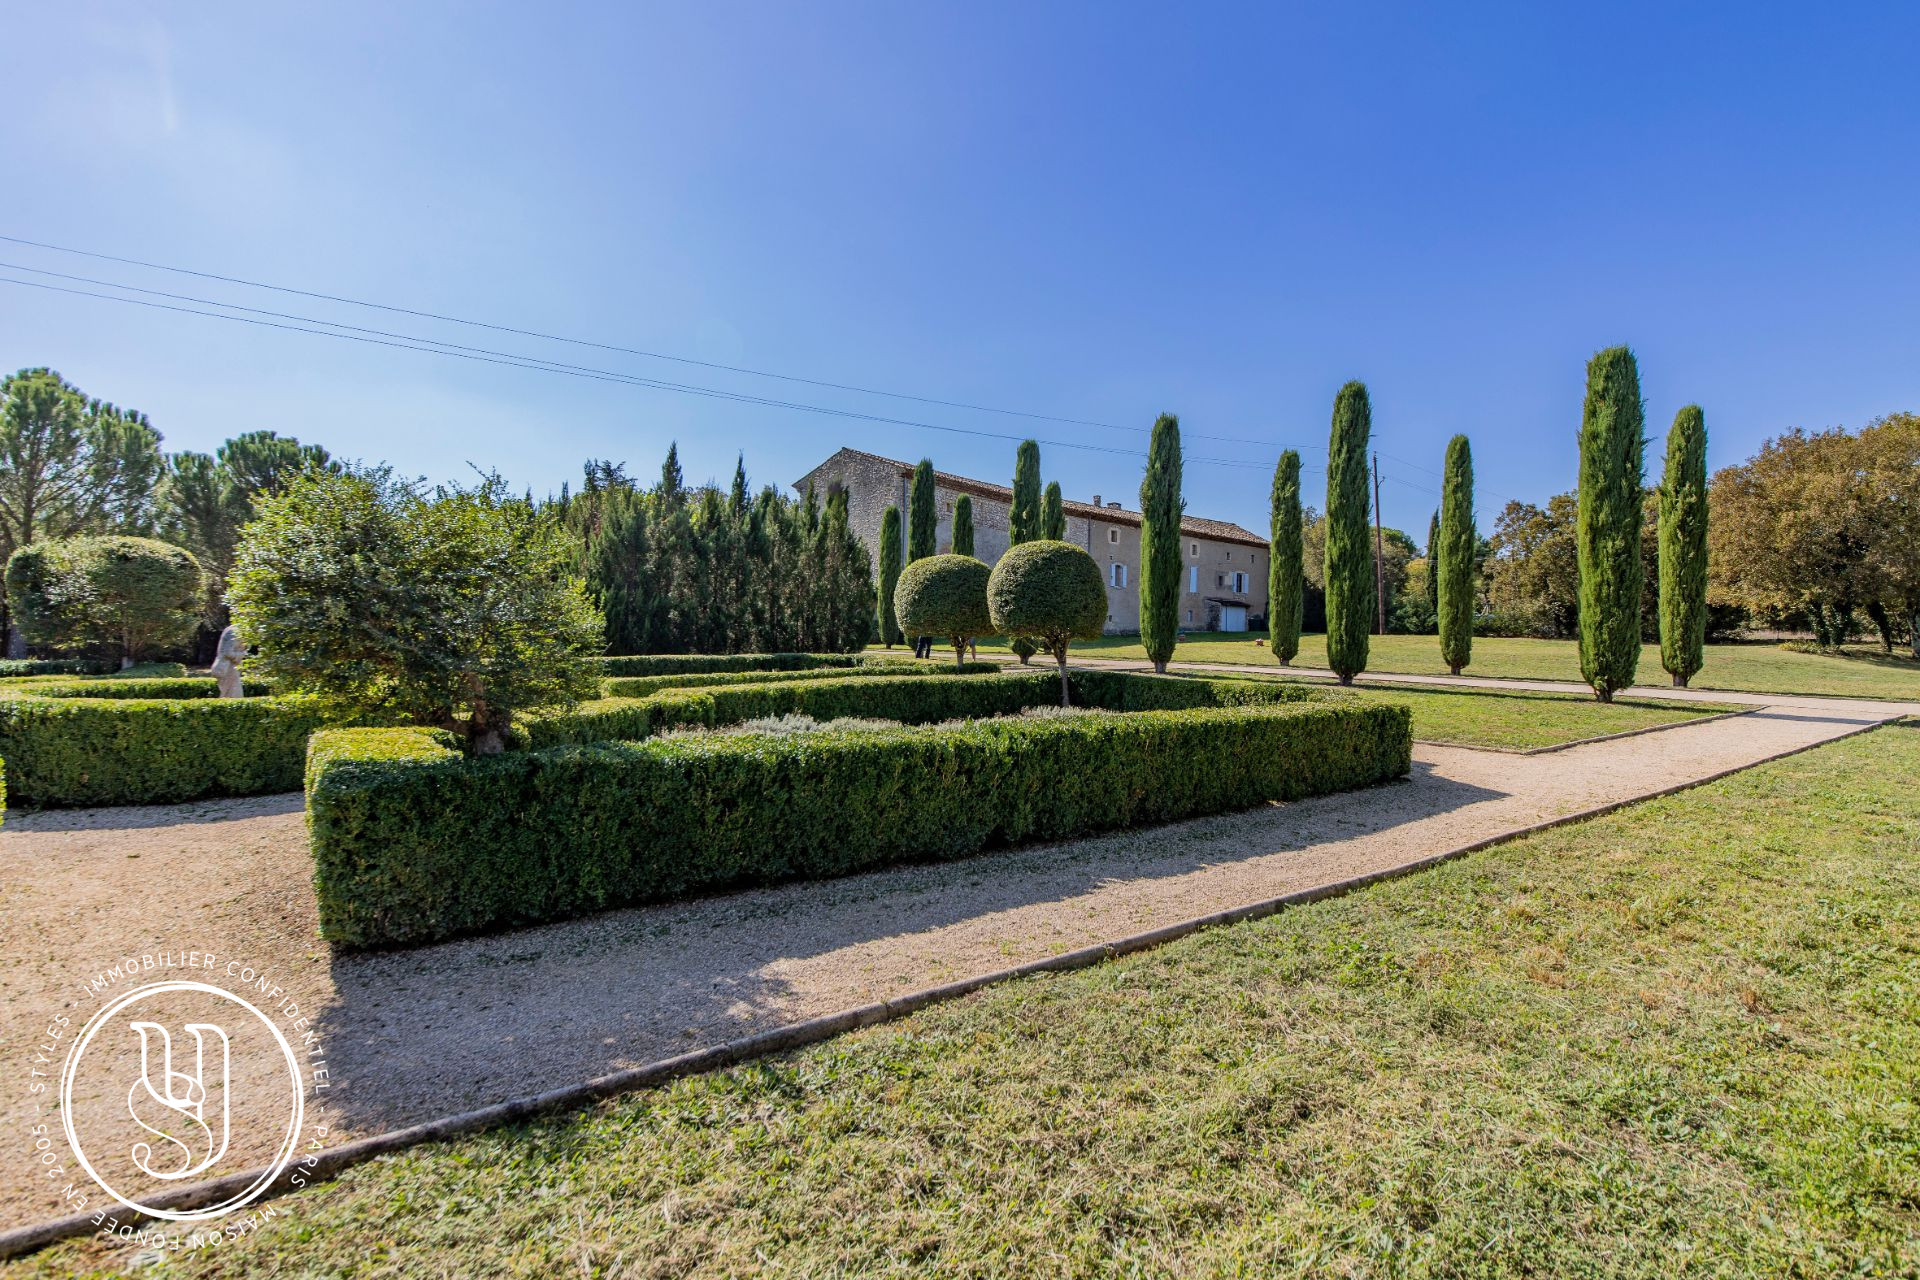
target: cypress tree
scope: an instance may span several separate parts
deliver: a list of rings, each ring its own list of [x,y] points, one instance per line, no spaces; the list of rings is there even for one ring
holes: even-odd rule
[[[935,484],[934,473],[930,460],[922,459],[914,469],[909,505],[907,555],[907,563],[935,554],[937,550],[937,516],[935,508]]]
[[[1163,674],[1177,644],[1181,569],[1182,456],[1177,415],[1160,414],[1152,430],[1147,465],[1140,491],[1141,512],[1141,562],[1139,580],[1141,642],[1156,671]]]
[[[1047,484],[1042,502],[1041,515],[1041,538],[1058,541],[1065,539],[1066,522],[1061,488],[1057,480]]]
[[[889,505],[884,511],[881,528],[879,555],[880,579],[878,590],[878,616],[883,642],[889,648],[905,639],[895,616],[894,595],[902,567],[902,536],[900,511],[896,505]]]
[[[1298,652],[1304,602],[1304,556],[1300,486],[1300,459],[1296,451],[1288,450],[1281,454],[1273,479],[1270,518],[1270,559],[1268,617],[1270,649],[1281,666],[1288,666]]]
[[[1579,650],[1583,677],[1601,701],[1610,702],[1615,692],[1632,684],[1639,658],[1641,601],[1643,588],[1641,550],[1644,420],[1635,358],[1627,347],[1603,349],[1590,360],[1579,442],[1579,478],[1576,523],[1576,544],[1579,579]]]
[[[1427,560],[1426,595],[1429,609],[1438,617],[1438,590],[1440,543],[1440,514],[1437,509],[1430,517],[1427,545]]]
[[[737,458],[736,468],[728,498],[728,511],[737,518],[745,511],[748,501],[748,493],[747,478],[744,469],[744,457],[742,453]]]
[[[1445,453],[1442,504],[1437,542],[1430,544],[1429,576],[1437,578],[1437,618],[1442,658],[1456,676],[1471,660],[1474,602],[1473,565],[1477,533],[1474,526],[1472,458],[1466,435],[1454,435]]]
[[[1329,449],[1325,560],[1328,664],[1344,686],[1367,666],[1371,622],[1376,606],[1373,555],[1368,526],[1369,505],[1367,456],[1370,434],[1370,401],[1364,384],[1352,380],[1339,391],[1333,412]]]
[[[974,556],[974,535],[971,498],[965,494],[956,498],[952,530],[952,554]]]
[[[1009,543],[1015,545],[1034,540],[1042,535],[1039,506],[1041,501],[1039,447],[1035,440],[1025,440],[1018,446],[1009,515]],[[1040,647],[1033,638],[1021,635],[1008,636],[1009,647],[1025,665]]]
[[[1676,687],[1684,687],[1703,665],[1706,616],[1708,496],[1704,415],[1698,405],[1689,405],[1679,411],[1668,437],[1663,478],[1659,491],[1658,543],[1659,551],[1658,609],[1662,664]]]
[[[1038,538],[1041,534],[1040,512],[1041,492],[1039,447],[1035,440],[1025,440],[1018,447],[1009,516],[1010,543],[1015,545]]]

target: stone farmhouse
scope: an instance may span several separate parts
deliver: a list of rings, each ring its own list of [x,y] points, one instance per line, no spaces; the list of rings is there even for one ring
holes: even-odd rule
[[[1267,606],[1269,544],[1265,538],[1236,524],[1189,515],[1182,520],[1184,570],[1179,614],[1182,629],[1236,631],[1264,625]],[[1063,501],[1067,540],[1084,547],[1101,567],[1108,588],[1108,633],[1131,633],[1139,630],[1140,514],[1094,495],[1092,502]],[[844,447],[793,484],[800,494],[811,485],[823,501],[834,492],[846,491],[850,524],[877,563],[883,513],[890,504],[900,507],[904,537],[913,464]],[[941,552],[951,551],[953,504],[962,493],[972,498],[976,556],[991,565],[1009,548],[1010,487],[936,471],[937,544]]]

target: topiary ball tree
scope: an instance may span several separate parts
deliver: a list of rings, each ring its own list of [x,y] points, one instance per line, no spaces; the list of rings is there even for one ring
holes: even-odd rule
[[[6,574],[10,607],[29,641],[58,648],[101,646],[117,650],[122,668],[132,667],[156,647],[185,642],[192,634],[200,618],[204,580],[200,563],[185,549],[156,539],[116,536],[91,536],[29,545],[14,553]]]
[[[1015,545],[994,565],[988,581],[987,596],[991,624],[999,633],[1030,636],[1057,659],[1060,670],[1062,707],[1071,704],[1065,659],[1072,639],[1098,639],[1108,616],[1106,588],[1098,566],[1085,550],[1064,541],[1038,540]]]
[[[957,667],[962,667],[968,639],[989,633],[993,625],[987,602],[989,567],[970,555],[944,554],[918,559],[903,569],[894,595],[899,624],[906,634],[947,637],[954,646]]]

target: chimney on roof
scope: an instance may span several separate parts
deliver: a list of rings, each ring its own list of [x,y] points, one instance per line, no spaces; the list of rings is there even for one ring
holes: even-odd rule
[[[1102,506],[1102,499],[1100,494],[1096,493],[1093,497],[1092,505],[1096,507]]]
[[[1108,508],[1117,510],[1122,508],[1122,503],[1118,501],[1112,501],[1107,504]]]

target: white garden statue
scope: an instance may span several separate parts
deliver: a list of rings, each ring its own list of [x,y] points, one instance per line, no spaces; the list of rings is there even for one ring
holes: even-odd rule
[[[218,696],[222,698],[238,698],[244,696],[240,665],[248,650],[234,626],[229,625],[220,633],[216,657],[210,668],[218,684]]]

